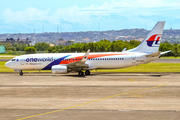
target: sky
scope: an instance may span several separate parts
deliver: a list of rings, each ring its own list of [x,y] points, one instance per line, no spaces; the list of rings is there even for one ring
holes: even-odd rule
[[[68,32],[91,31],[96,31],[117,30],[126,29],[143,28],[148,30],[152,29],[155,24],[159,21],[166,21],[165,29],[170,29],[171,27],[174,29],[180,29],[180,0],[0,0],[0,34],[7,33],[34,33],[51,32]]]

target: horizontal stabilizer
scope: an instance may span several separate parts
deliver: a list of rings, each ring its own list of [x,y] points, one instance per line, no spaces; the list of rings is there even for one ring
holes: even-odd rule
[[[162,51],[160,51],[147,55],[145,56],[147,57],[151,57],[160,56],[161,52]]]
[[[161,55],[171,52],[173,50],[168,50],[170,51],[165,51],[160,53],[160,55]]]

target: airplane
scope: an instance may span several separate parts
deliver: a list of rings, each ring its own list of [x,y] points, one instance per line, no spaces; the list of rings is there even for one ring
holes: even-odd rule
[[[90,75],[90,71],[92,70],[105,69],[118,69],[123,68],[140,65],[141,64],[145,64],[155,60],[159,59],[161,55],[169,52],[171,51],[167,51],[163,52],[159,51],[158,52],[161,40],[161,39],[163,32],[165,21],[158,21],[157,23],[147,36],[145,40],[142,41],[140,45],[133,49],[127,50],[126,51],[126,47],[122,52],[101,52],[97,53],[97,52],[90,53],[90,50],[87,50],[86,54],[82,53],[54,53],[34,54],[30,54],[18,56],[12,59],[4,65],[18,72],[22,77],[23,73],[22,70],[51,70],[53,74],[63,74],[71,72],[78,72],[79,77],[80,76],[84,76],[84,72],[82,71],[85,71],[85,75]]]

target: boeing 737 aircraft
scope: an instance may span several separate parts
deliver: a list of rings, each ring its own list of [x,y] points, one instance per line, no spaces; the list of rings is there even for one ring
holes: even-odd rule
[[[9,61],[5,64],[7,67],[11,68],[20,73],[20,75],[23,75],[23,70],[50,70],[55,74],[63,74],[71,72],[78,72],[79,77],[84,75],[83,69],[84,71],[85,69],[85,75],[90,75],[90,70],[105,69],[116,69],[134,66],[151,62],[151,61],[159,59],[159,57],[163,54],[170,52],[171,51],[162,52],[158,51],[159,49],[160,44],[163,31],[165,23],[165,21],[159,21],[154,27],[148,35],[146,39],[137,47],[133,49],[125,51],[124,49],[122,52],[108,52],[94,53],[90,53],[90,49],[85,53],[59,53],[37,54],[31,54],[18,56]]]

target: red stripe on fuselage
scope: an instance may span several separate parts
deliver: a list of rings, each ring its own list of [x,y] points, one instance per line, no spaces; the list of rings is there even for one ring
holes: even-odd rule
[[[120,55],[132,55],[132,53],[121,53],[119,54],[92,54],[88,56],[88,59],[91,59],[101,57],[106,57],[104,56],[108,57],[106,56]],[[83,59],[83,56],[79,56],[77,57],[69,58],[61,61],[59,64],[68,64],[79,61]]]

